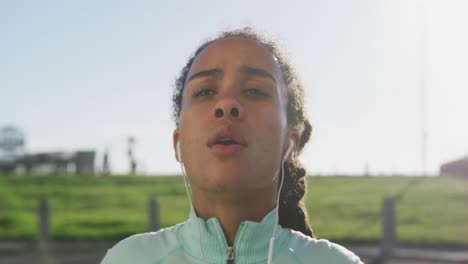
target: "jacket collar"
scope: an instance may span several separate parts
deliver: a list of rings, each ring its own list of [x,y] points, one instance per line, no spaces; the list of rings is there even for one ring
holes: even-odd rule
[[[220,223],[218,219],[214,217],[205,221],[197,216],[192,206],[191,207],[189,219],[183,224],[178,234],[178,239],[184,250],[192,256],[202,261],[204,256],[208,263],[225,263],[227,259],[227,251],[228,245]],[[234,259],[236,263],[249,263],[262,261],[266,261],[268,254],[270,241],[276,218],[276,207],[262,218],[261,222],[246,221],[242,222],[239,227],[236,235],[233,247],[234,251]],[[287,239],[287,232],[280,226],[278,226],[275,233],[275,241],[274,252],[278,252]]]

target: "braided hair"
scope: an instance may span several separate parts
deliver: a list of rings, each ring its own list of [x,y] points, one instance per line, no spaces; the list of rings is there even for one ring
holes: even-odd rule
[[[272,40],[266,38],[249,27],[236,30],[224,32],[217,37],[202,44],[189,59],[186,64],[182,69],[180,74],[175,81],[175,88],[173,96],[173,117],[178,127],[182,101],[182,96],[186,79],[189,71],[196,57],[208,46],[212,43],[218,40],[230,37],[236,37],[248,39],[256,42],[264,46],[276,59],[282,73],[282,76],[287,88],[287,118],[288,126],[302,131],[298,148],[295,156],[297,157],[309,139],[312,131],[312,127],[309,121],[304,114],[304,91],[296,73],[291,64],[280,51],[278,45]],[[279,222],[281,226],[295,230],[313,238],[314,236],[312,229],[309,224],[308,215],[303,202],[303,198],[306,192],[305,169],[295,157],[292,162],[284,161],[284,176],[283,185],[280,197],[279,212]]]

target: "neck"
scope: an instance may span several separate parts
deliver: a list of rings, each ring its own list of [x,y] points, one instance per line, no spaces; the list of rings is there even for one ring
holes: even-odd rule
[[[264,216],[274,208],[276,204],[276,181],[275,183],[261,189],[245,191],[226,191],[220,192],[203,190],[193,186],[192,188],[193,206],[198,217],[207,220],[212,217],[218,218],[223,229],[229,247],[233,245],[238,228],[241,222],[248,221],[260,222]]]

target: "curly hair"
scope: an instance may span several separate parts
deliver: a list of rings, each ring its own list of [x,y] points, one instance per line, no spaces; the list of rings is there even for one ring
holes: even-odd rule
[[[184,87],[188,73],[196,57],[208,46],[212,43],[218,40],[233,37],[243,38],[257,42],[266,48],[276,59],[281,71],[283,79],[287,88],[287,118],[288,126],[300,130],[301,134],[299,145],[296,153],[299,154],[309,139],[312,131],[312,127],[309,121],[305,116],[304,111],[304,89],[292,65],[280,50],[276,42],[267,38],[249,27],[245,28],[224,32],[214,39],[204,42],[194,53],[189,59],[181,71],[175,82],[175,87],[173,97],[173,117],[177,127],[179,126],[179,121],[181,110],[182,98]],[[313,238],[314,235],[309,223],[308,215],[303,202],[303,198],[306,192],[306,183],[305,179],[306,171],[297,159],[296,154],[293,162],[284,161],[284,181],[280,197],[279,212],[279,223],[284,227],[299,231]]]

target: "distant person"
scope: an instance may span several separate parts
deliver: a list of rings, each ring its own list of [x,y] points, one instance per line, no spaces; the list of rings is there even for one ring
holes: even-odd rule
[[[218,37],[201,45],[188,61],[177,80],[173,99],[176,128],[173,134],[173,144],[176,158],[185,170],[191,190],[189,194],[191,205],[190,218],[181,224],[155,232],[135,235],[120,242],[107,252],[101,264],[229,263],[326,263],[330,264],[361,263],[359,257],[341,246],[328,241],[315,239],[312,231],[302,199],[306,191],[305,172],[297,158],[310,137],[312,128],[304,114],[303,101],[303,88],[291,65],[280,52],[276,44],[248,28],[223,33]]]
[[[136,171],[137,165],[134,154],[134,148],[136,141],[134,137],[128,137],[127,144],[127,152],[130,164],[130,170],[129,174],[132,175],[136,175]]]
[[[109,150],[107,147],[104,153],[103,162],[103,166],[102,171],[103,175],[110,175],[110,167],[109,154]]]

